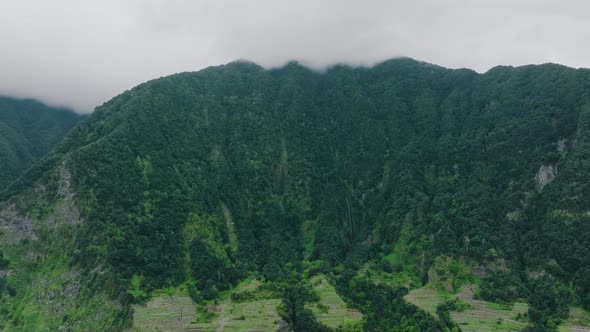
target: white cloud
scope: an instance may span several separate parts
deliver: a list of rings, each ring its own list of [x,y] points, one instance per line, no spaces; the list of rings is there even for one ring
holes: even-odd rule
[[[590,67],[590,5],[588,1],[504,0],[355,1],[213,0],[192,1],[184,0],[112,0],[91,1],[69,0],[38,1],[28,0],[0,0],[0,94],[34,97],[52,104],[66,105],[86,113],[121,92],[149,79],[182,71],[192,71],[238,59],[249,59],[267,67],[280,65],[294,58],[316,68],[339,62],[355,64],[371,64],[394,56],[407,56],[453,68],[468,67],[482,72],[498,64],[519,65],[532,63],[555,62],[575,67]]]

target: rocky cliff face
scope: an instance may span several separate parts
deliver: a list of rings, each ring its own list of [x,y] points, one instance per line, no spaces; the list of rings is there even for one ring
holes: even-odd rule
[[[7,239],[10,244],[16,244],[23,240],[36,240],[37,236],[35,231],[35,227],[32,220],[17,213],[15,203],[4,203],[2,207],[0,204],[0,230],[5,238]]]
[[[0,305],[33,318],[23,322],[11,321],[5,316],[6,312],[0,313],[0,331],[27,330],[93,331],[106,330],[122,307],[104,287],[105,273],[99,264],[87,269],[72,261],[75,237],[83,220],[75,201],[76,194],[71,186],[71,175],[64,161],[42,181],[38,182],[35,187],[27,190],[5,202],[0,203],[0,247],[9,259],[9,265],[0,271],[0,277],[9,280],[10,291],[0,298]],[[94,285],[89,285],[90,279]]]
[[[539,192],[543,190],[543,188],[554,180],[557,175],[557,167],[553,165],[541,165],[536,174],[535,177],[536,188]]]

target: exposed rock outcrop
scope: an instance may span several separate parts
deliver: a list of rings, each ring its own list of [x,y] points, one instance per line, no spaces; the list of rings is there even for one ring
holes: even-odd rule
[[[565,153],[566,149],[566,146],[567,140],[568,139],[564,138],[560,140],[559,140],[557,144],[557,149],[560,154],[561,154]]]
[[[75,205],[74,198],[75,194],[71,188],[71,174],[66,165],[66,160],[59,166],[59,178],[57,195],[61,198],[56,204],[55,209],[55,213],[48,218],[48,222],[52,225],[61,225],[65,224],[70,225],[80,223],[80,213],[78,209]]]
[[[19,215],[16,210],[16,206],[13,202],[4,206],[0,205],[0,232],[5,234],[10,244],[16,244],[24,239],[30,239],[34,240],[37,238],[33,221],[30,219]]]
[[[553,165],[541,165],[535,177],[536,188],[538,192],[542,191],[545,186],[553,181],[557,175],[557,167]]]

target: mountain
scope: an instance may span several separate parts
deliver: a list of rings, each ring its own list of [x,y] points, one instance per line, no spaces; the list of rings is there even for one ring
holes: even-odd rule
[[[335,66],[320,74],[294,63],[270,71],[248,62],[237,62],[192,73],[182,73],[144,83],[108,101],[72,130],[54,152],[28,170],[1,195],[0,216],[2,259],[3,314],[5,330],[69,329],[77,331],[155,329],[150,308],[172,310],[170,324],[178,321],[195,330],[208,330],[197,324],[251,322],[252,309],[234,320],[224,316],[244,303],[269,304],[279,328],[303,331],[335,329],[325,318],[335,306],[322,302],[327,291],[363,319],[343,329],[377,331],[418,331],[459,330],[448,312],[462,308],[455,302],[444,302],[433,316],[403,299],[409,289],[431,286],[453,295],[465,285],[476,285],[483,300],[507,304],[525,298],[529,309],[522,324],[538,330],[551,329],[567,319],[570,304],[590,309],[590,180],[590,71],[551,64],[519,67],[496,67],[482,75],[467,69],[453,70],[409,59],[394,59],[369,68]],[[198,315],[185,321],[185,317],[196,308]]]
[[[84,117],[67,110],[49,107],[33,100],[23,100],[6,97],[0,97],[0,174],[0,191],[12,183],[22,172],[48,153],[61,141],[67,132]]]

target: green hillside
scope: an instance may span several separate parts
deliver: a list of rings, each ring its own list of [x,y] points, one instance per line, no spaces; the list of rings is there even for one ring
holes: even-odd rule
[[[33,100],[23,100],[0,96],[0,191],[12,183],[22,172],[48,153],[59,143],[70,129],[81,120],[83,117],[68,110],[49,107]]]
[[[404,299],[408,289],[430,284],[452,294],[465,284],[478,283],[480,299],[495,303],[528,302],[526,324],[537,329],[554,329],[567,318],[570,304],[590,308],[590,71],[554,65],[494,68],[482,75],[466,69],[452,70],[408,59],[394,59],[370,68],[333,67],[324,72],[314,72],[293,62],[269,71],[251,63],[238,62],[149,81],[110,100],[72,130],[56,151],[32,168],[0,196],[0,246],[4,252],[2,314],[5,330],[26,330],[30,327],[97,331],[135,328],[133,308],[140,308],[140,326],[155,326],[153,312],[146,310],[164,302],[168,312],[176,306],[154,294],[181,286],[192,299],[199,320],[182,326],[226,321],[207,309],[225,301],[240,281],[252,276],[263,283],[257,291],[234,296],[231,300],[257,301],[281,299],[275,313],[295,331],[330,331],[342,324],[344,311],[354,312],[355,324],[344,324],[344,328],[372,331],[431,331],[459,329],[445,306],[439,315],[430,315]],[[312,282],[322,276],[330,296]],[[336,317],[325,303],[338,303]],[[240,318],[230,319],[239,331]],[[190,304],[184,293],[182,308]]]

